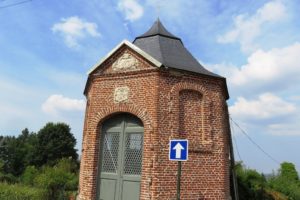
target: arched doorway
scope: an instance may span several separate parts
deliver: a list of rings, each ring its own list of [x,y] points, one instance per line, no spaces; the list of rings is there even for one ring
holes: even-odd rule
[[[97,200],[139,200],[140,190],[140,186],[142,163],[143,141],[143,134],[144,130],[142,121],[138,118],[130,114],[125,113],[119,114],[110,118],[103,123],[101,131],[100,156],[97,192]]]

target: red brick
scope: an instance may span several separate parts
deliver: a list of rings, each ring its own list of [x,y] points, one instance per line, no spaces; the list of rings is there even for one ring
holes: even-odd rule
[[[82,200],[90,200],[95,199],[97,181],[100,143],[101,127],[102,122],[114,114],[123,112],[130,113],[141,119],[144,125],[144,143],[140,200],[176,200],[176,185],[177,163],[168,160],[168,145],[170,139],[181,138],[186,138],[190,141],[189,160],[182,163],[181,200],[224,200],[229,198],[229,128],[226,98],[226,84],[220,79],[198,74],[171,69],[161,69],[156,67],[134,51],[126,47],[122,47],[90,75],[88,86],[86,90],[87,102],[82,147],[82,157],[81,161],[79,195]],[[111,70],[111,65],[124,51],[128,52],[141,62],[139,68],[133,71],[117,72]],[[114,103],[114,91],[116,87],[126,86],[130,89],[128,101],[121,103]]]

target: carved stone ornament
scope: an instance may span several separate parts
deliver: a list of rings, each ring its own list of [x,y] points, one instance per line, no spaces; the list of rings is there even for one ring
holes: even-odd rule
[[[128,100],[129,94],[129,88],[125,86],[126,87],[121,87],[115,88],[114,95],[114,99],[115,103],[124,102],[126,102]]]
[[[138,68],[139,61],[133,56],[130,54],[126,52],[123,55],[117,59],[112,65],[113,72],[114,71],[125,71],[134,70]]]

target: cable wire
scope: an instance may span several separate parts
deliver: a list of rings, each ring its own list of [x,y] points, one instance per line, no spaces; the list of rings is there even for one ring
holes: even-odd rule
[[[9,4],[4,6],[0,6],[0,9],[9,8],[7,7],[12,7],[22,4],[28,3],[32,1],[33,0],[25,0],[20,2]],[[4,1],[6,0],[2,0],[2,2]]]
[[[246,136],[249,141],[253,144],[262,152],[273,161],[277,164],[279,164],[281,163],[268,153],[259,145],[245,132],[247,131],[245,131],[230,117],[229,117],[232,122],[236,126],[240,129],[242,133]]]
[[[232,121],[229,122],[231,122],[230,126],[231,130],[232,135],[231,133],[232,136],[236,151],[240,161],[242,161],[241,155],[240,155],[237,143],[234,133],[234,127],[232,125]]]

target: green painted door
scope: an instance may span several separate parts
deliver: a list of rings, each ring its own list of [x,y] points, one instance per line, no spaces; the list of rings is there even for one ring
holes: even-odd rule
[[[139,200],[142,161],[143,139],[143,126],[141,121],[137,118],[128,114],[122,114],[111,118],[104,122],[102,129],[100,160],[100,172],[98,177],[97,200]]]

